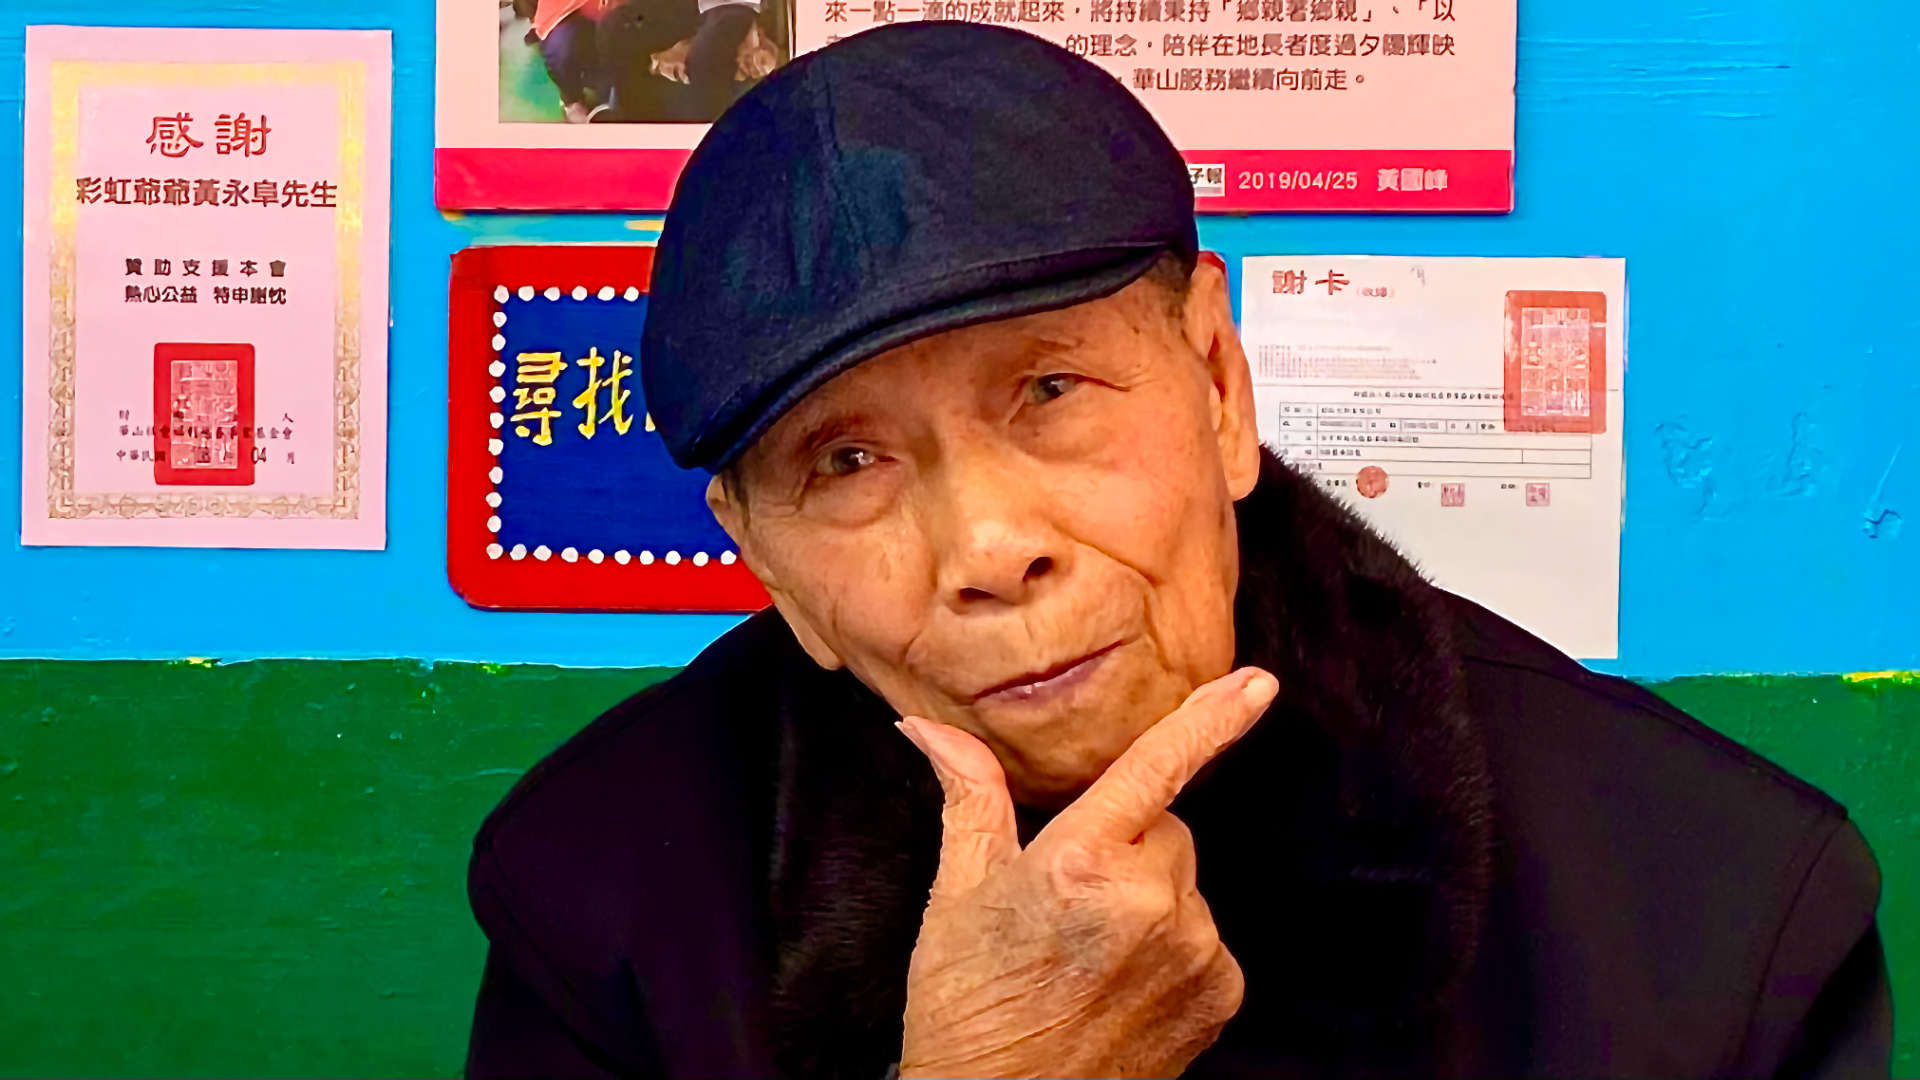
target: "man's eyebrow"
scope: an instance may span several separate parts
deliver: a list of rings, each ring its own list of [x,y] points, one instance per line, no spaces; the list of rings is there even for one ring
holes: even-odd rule
[[[1083,353],[1085,342],[1079,339],[1067,336],[1053,335],[1035,335],[1027,340],[1018,352],[1021,359],[1077,356]]]
[[[803,462],[809,460],[828,444],[846,435],[865,424],[866,418],[860,414],[832,413],[813,423],[793,442],[787,456],[794,461]]]
[[[1124,391],[1129,389],[1122,375],[1127,357],[1089,348],[1084,338],[1062,334],[1038,334],[1030,338],[1012,355],[1020,366],[1030,369],[1042,367],[1050,360],[1067,361],[1069,365],[1111,385],[1113,389]]]

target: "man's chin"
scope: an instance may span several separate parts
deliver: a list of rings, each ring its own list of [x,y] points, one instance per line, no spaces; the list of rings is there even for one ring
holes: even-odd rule
[[[1097,717],[1063,717],[1045,736],[1041,746],[1011,746],[1013,761],[1004,760],[1011,794],[1017,804],[1043,810],[1059,810],[1083,794],[1126,750],[1142,730],[1152,725],[1152,718],[1129,726],[1123,717],[1108,715]]]
[[[1145,731],[1178,706],[1187,694],[1177,677],[1144,657],[1137,641],[1113,652],[1085,681],[1048,701],[975,702],[967,727],[988,734],[1007,775],[1010,792],[1020,805],[1056,810],[1077,798]]]
[[[1059,811],[1074,802],[1091,785],[1091,779],[1077,782],[1050,779],[1038,786],[1009,778],[1009,790],[1016,807],[1050,813]]]

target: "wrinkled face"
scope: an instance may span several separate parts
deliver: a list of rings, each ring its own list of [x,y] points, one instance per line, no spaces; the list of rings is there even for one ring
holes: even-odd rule
[[[1148,277],[1103,301],[941,333],[864,362],[815,391],[758,440],[741,461],[736,489],[715,480],[708,500],[806,649],[820,664],[847,668],[900,712],[952,724],[980,738],[998,755],[1016,799],[1031,805],[1062,806],[1197,686],[1229,671],[1234,651],[1232,608],[1238,565],[1233,502],[1252,489],[1259,468],[1249,377],[1218,268],[1202,263],[1183,299]]]

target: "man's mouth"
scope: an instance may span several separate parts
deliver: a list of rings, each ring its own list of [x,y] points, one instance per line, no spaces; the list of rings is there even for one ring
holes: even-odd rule
[[[1043,670],[1028,673],[991,687],[976,696],[975,704],[1006,705],[1030,705],[1052,700],[1071,690],[1091,676],[1105,658],[1123,643],[1116,641],[1092,652]]]

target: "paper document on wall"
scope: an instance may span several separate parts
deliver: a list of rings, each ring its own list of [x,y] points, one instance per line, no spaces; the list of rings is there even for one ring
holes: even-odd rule
[[[1488,606],[1579,659],[1614,658],[1617,650],[1625,333],[1625,262],[1613,259],[1284,256],[1243,260],[1242,316],[1262,439],[1294,466],[1312,475],[1417,563],[1438,585]]]
[[[27,544],[381,549],[385,544],[387,282],[391,49],[388,31],[44,27],[27,28],[24,131],[22,541]]]

